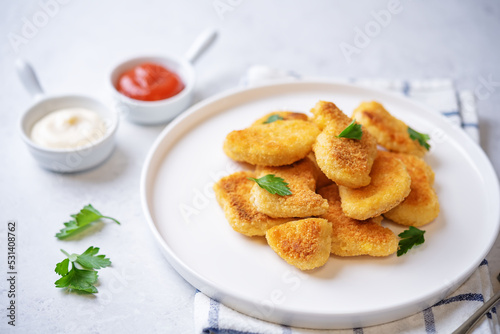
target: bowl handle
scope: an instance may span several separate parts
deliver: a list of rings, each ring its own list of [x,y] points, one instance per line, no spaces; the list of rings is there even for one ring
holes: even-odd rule
[[[36,74],[32,66],[27,62],[22,59],[16,59],[16,67],[17,73],[26,90],[33,96],[35,100],[40,99],[44,94],[43,90],[40,84]]]
[[[208,49],[208,48],[215,40],[217,36],[217,31],[213,29],[209,29],[201,33],[195,40],[186,53],[185,57],[190,63],[194,63],[203,52]]]

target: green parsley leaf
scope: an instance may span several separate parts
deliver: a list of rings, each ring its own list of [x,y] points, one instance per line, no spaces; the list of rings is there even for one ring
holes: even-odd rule
[[[94,284],[97,282],[98,276],[97,272],[92,270],[82,270],[75,267],[73,262],[72,268],[68,273],[55,282],[56,288],[66,288],[70,290],[74,290],[89,293],[97,293],[98,291]]]
[[[111,265],[111,261],[103,255],[96,255],[99,251],[99,247],[94,247],[90,246],[83,254],[77,256],[76,262],[86,268],[93,269],[99,269],[107,267]]]
[[[77,222],[74,220],[72,220],[65,223],[64,224],[65,228],[61,229],[60,232],[55,235],[57,238],[62,239],[77,234],[91,226],[88,224],[81,226],[79,226]]]
[[[68,257],[56,265],[55,272],[61,276],[63,276],[54,283],[57,288],[65,288],[72,290],[88,293],[98,293],[98,289],[93,285],[97,282],[98,276],[96,269],[104,268],[110,265],[111,261],[103,255],[96,255],[100,248],[91,246],[82,255],[74,254],[70,255],[62,249],[60,250]],[[79,264],[83,269],[80,269],[76,267],[75,263]],[[71,270],[69,270],[69,264],[71,261]]]
[[[62,262],[56,264],[55,272],[60,275],[63,276],[64,276],[68,273],[69,269],[69,258],[65,258]]]
[[[410,249],[414,246],[422,244],[425,242],[424,236],[425,232],[424,230],[421,230],[410,225],[409,229],[404,231],[398,235],[402,239],[399,241],[397,255],[398,257],[404,255]]]
[[[262,124],[268,124],[274,122],[278,120],[283,120],[284,118],[277,114],[274,114],[268,117],[268,119]]]
[[[112,220],[119,224],[121,223],[114,218],[107,216],[103,215],[90,204],[81,209],[79,213],[70,216],[75,219],[64,223],[64,228],[60,230],[60,232],[55,235],[57,238],[62,239],[75,235],[81,232],[90,226],[90,224],[100,219],[104,218]]]
[[[272,194],[277,194],[281,196],[291,195],[292,193],[288,186],[288,183],[285,182],[283,178],[277,177],[273,174],[269,174],[257,179],[249,177],[248,179],[256,182],[259,186],[267,191]]]
[[[74,215],[71,216],[76,219],[76,220],[79,226],[88,224],[102,218],[106,218],[114,221],[118,224],[120,224],[120,222],[115,219],[111,217],[105,216],[103,215],[90,204],[86,206],[84,206],[84,207],[78,214]]]
[[[347,138],[352,139],[361,140],[362,134],[362,126],[361,124],[357,124],[355,119],[336,137],[339,138]]]
[[[430,136],[426,134],[420,133],[416,131],[409,127],[408,128],[407,130],[409,135],[412,140],[417,140],[421,146],[422,146],[427,150],[431,149],[430,148],[430,146],[427,142],[429,139],[430,141]]]

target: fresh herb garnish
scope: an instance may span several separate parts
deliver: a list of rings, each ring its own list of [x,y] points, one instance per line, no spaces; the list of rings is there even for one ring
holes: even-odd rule
[[[105,257],[105,255],[95,255],[99,252],[99,248],[91,246],[82,255],[74,254],[69,254],[65,251],[61,249],[61,251],[68,257],[56,265],[55,272],[62,277],[55,282],[55,286],[58,288],[65,288],[86,293],[98,293],[98,289],[93,285],[97,282],[98,276],[96,269],[99,269],[107,267],[111,265],[110,259]],[[77,264],[82,268],[77,268],[76,264]]]
[[[60,230],[60,232],[55,235],[58,239],[63,239],[81,232],[82,231],[90,226],[90,224],[102,218],[109,219],[115,221],[118,225],[120,222],[113,218],[103,215],[90,204],[81,209],[79,213],[70,216],[74,219],[64,223],[64,228]]]
[[[254,181],[262,188],[266,190],[272,194],[277,194],[281,196],[291,195],[292,193],[288,186],[288,183],[285,182],[283,178],[277,177],[272,174],[268,174],[258,179],[249,177],[248,179]]]
[[[422,244],[425,242],[424,235],[425,231],[414,227],[410,225],[409,229],[404,231],[398,235],[402,239],[399,241],[397,255],[398,257],[406,253],[410,249],[414,246]]]
[[[409,135],[412,140],[417,140],[421,146],[422,146],[427,150],[431,149],[430,148],[430,146],[427,142],[429,139],[430,141],[430,136],[426,134],[420,133],[416,131],[409,127],[408,128],[407,130]]]
[[[336,137],[339,138],[346,138],[360,140],[362,136],[362,126],[361,124],[357,124],[355,119]]]
[[[277,114],[272,114],[274,115],[269,116],[266,121],[265,120],[263,124],[268,124],[274,122],[278,120],[284,120],[284,118]]]

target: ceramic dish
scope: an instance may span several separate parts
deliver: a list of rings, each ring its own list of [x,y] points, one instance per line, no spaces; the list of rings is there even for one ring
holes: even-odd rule
[[[125,118],[135,123],[144,125],[161,124],[169,121],[186,109],[191,103],[193,98],[196,79],[195,71],[193,66],[195,62],[210,46],[215,41],[217,34],[216,30],[209,29],[200,34],[192,44],[184,57],[180,58],[169,55],[143,56],[133,57],[123,61],[113,68],[109,76],[109,82],[114,101],[116,106]],[[185,85],[184,89],[178,94],[166,99],[155,101],[142,101],[130,98],[120,93],[116,88],[120,76],[125,72],[143,63],[153,63],[161,65],[179,75],[182,81]]]
[[[95,167],[101,164],[112,154],[115,144],[115,136],[119,121],[117,115],[103,103],[92,97],[73,94],[63,95],[46,95],[43,91],[36,75],[30,64],[18,58],[16,68],[19,76],[27,91],[31,94],[35,101],[21,116],[19,124],[20,135],[34,158],[41,167],[54,172],[64,173],[81,172]],[[31,132],[34,125],[45,116],[56,110],[77,107],[90,109],[99,115],[105,124],[106,130],[103,137],[84,146],[70,149],[51,148],[40,146],[31,139]]]
[[[173,267],[196,288],[236,310],[268,321],[294,326],[313,328],[349,328],[379,324],[402,318],[427,308],[453,291],[474,271],[493,245],[499,230],[499,199],[498,180],[489,161],[481,149],[460,129],[448,123],[444,117],[402,96],[347,84],[315,81],[276,84],[225,93],[195,105],[165,129],[151,149],[143,169],[141,184],[141,196],[144,211],[155,238]],[[441,213],[435,221],[423,227],[426,231],[426,242],[402,257],[373,258],[365,256],[346,258],[331,256],[326,265],[316,270],[303,272],[289,265],[274,253],[263,238],[249,238],[232,231],[214,197],[212,186],[219,178],[243,168],[225,156],[222,146],[226,134],[235,129],[242,129],[268,112],[278,110],[307,111],[320,99],[333,101],[348,114],[362,101],[376,100],[384,104],[389,111],[417,130],[431,135],[432,148],[426,159],[436,173],[435,185],[441,205]],[[388,222],[384,224],[399,234],[404,228]]]

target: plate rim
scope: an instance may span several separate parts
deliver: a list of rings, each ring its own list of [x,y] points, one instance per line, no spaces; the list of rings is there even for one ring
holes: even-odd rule
[[[326,79],[313,79],[300,81],[278,80],[269,83],[249,87],[235,88],[224,91],[198,102],[189,108],[167,125],[158,136],[152,145],[144,161],[140,179],[140,188],[141,206],[149,227],[167,260],[182,277],[194,287],[212,298],[241,312],[246,313],[245,307],[241,307],[236,302],[245,302],[253,305],[254,302],[241,295],[236,291],[230,291],[226,288],[222,289],[215,283],[195,271],[183,262],[168,245],[161,235],[151,214],[148,202],[148,179],[154,158],[158,150],[169,133],[187,118],[201,109],[220,100],[244,93],[282,86],[304,86],[325,85],[342,86],[349,89],[369,91],[412,104],[429,114],[448,123],[446,117],[435,111],[430,107],[420,102],[391,91],[343,81]],[[396,306],[383,309],[374,309],[355,312],[335,313],[334,317],[351,316],[369,316],[373,313],[384,311],[389,312],[394,309],[399,308],[399,315],[388,320],[365,322],[360,326],[367,326],[385,323],[411,315],[424,309],[422,306],[416,307],[416,304],[433,300],[432,304],[445,297],[444,293],[434,291],[401,306]],[[471,149],[482,158],[482,168],[479,168],[477,161],[473,161],[473,165],[481,170],[486,169],[488,173],[485,178],[493,177],[490,182],[493,200],[500,201],[500,193],[498,177],[486,153],[464,132],[460,128],[449,125],[448,129],[455,133],[466,142],[459,144],[469,158]],[[464,274],[447,283],[446,295],[455,290],[473,273],[492,248],[500,230],[500,205],[490,214],[496,219],[495,232],[480,258],[470,264]],[[349,326],[306,326],[301,324],[285,323],[264,316],[259,318],[266,321],[294,326],[323,329],[344,328],[353,328]],[[311,317],[332,316],[330,312],[318,312],[300,311],[292,309],[287,310],[286,305],[279,305],[284,312],[299,312]],[[221,111],[214,112],[204,118],[199,122],[225,111],[224,107]],[[408,314],[408,308],[415,310]],[[167,148],[167,152],[172,148]],[[220,298],[220,296],[229,298]]]

